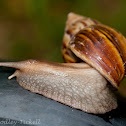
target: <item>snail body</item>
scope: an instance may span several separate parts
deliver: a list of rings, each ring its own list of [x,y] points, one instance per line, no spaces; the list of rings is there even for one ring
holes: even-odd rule
[[[25,60],[27,61],[14,62],[0,63],[0,66],[12,67],[17,69],[14,74],[8,77],[10,79],[14,77],[16,77],[18,82],[23,88],[35,93],[41,94],[56,101],[60,102],[69,106],[85,111],[85,112],[98,114],[99,113],[105,113],[114,109],[117,107],[117,102],[116,98],[114,94],[107,86],[107,82],[101,74],[94,69],[88,65],[84,63],[59,63],[45,62],[34,60]]]
[[[19,84],[24,88],[32,92],[41,94],[47,97],[60,102],[67,105],[84,111],[90,113],[98,114],[102,114],[110,111],[117,108],[117,99],[115,95],[111,89],[108,85],[108,81],[116,88],[118,89],[118,87],[125,74],[126,52],[126,40],[124,36],[113,29],[107,26],[103,25],[97,21],[86,17],[81,16],[76,14],[70,13],[68,16],[68,20],[66,26],[62,46],[62,51],[63,57],[66,63],[55,63],[33,60],[29,60],[17,62],[1,62],[0,66],[13,67],[17,69],[13,75],[9,76],[9,79],[16,77]],[[82,62],[84,63],[77,63]]]

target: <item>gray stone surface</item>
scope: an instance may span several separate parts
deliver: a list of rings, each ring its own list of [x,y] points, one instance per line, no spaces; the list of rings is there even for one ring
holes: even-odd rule
[[[104,115],[97,115],[89,114],[79,110],[75,109],[52,100],[44,97],[44,96],[37,94],[31,92],[24,89],[18,85],[15,78],[11,80],[8,80],[7,77],[13,73],[14,69],[0,67],[0,126],[4,125],[9,126],[20,126],[26,125],[31,126],[29,125],[36,126],[113,126],[126,126],[126,111],[125,106],[126,106],[121,103],[118,109]]]

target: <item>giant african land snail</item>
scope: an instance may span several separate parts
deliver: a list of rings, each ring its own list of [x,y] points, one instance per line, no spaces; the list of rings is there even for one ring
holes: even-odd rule
[[[63,41],[62,51],[64,60],[69,63],[58,63],[44,62],[35,60],[31,60],[16,62],[1,62],[0,66],[13,67],[17,69],[13,75],[9,76],[9,80],[10,79],[16,76],[19,83],[22,87],[33,92],[41,94],[47,97],[55,100],[75,108],[80,109],[89,113],[93,113],[97,114],[101,113],[105,113],[113,109],[117,108],[117,101],[116,97],[107,84],[107,79],[116,89],[123,78],[125,73],[126,53],[126,41],[125,37],[113,29],[107,26],[100,24],[98,21],[72,13],[68,14],[68,18],[65,30]],[[77,63],[75,62],[85,61],[87,63]]]

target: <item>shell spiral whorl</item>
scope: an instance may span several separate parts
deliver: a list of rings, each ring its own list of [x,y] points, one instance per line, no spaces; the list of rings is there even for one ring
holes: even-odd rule
[[[119,33],[115,30],[107,26],[101,24],[96,21],[93,20],[85,17],[80,20],[80,19],[74,23],[77,27],[73,29],[70,28],[73,27],[73,24],[69,25],[69,27],[67,27],[67,31],[70,31],[66,33],[65,33],[64,37],[63,42],[63,46],[65,43],[67,47],[63,48],[63,56],[66,62],[79,62],[80,60],[85,62],[92,66],[93,67],[101,73],[114,87],[118,88],[119,84],[123,78],[125,73],[126,65],[125,67],[126,59],[126,40],[124,36],[120,33]],[[68,40],[68,39],[65,38],[68,37],[69,34],[69,43]],[[79,31],[77,33],[73,32],[75,31]],[[82,23],[82,22],[86,21],[85,22],[85,23]],[[83,24],[83,28],[82,26],[81,28],[82,25]],[[65,40],[67,40],[67,41],[64,41]],[[77,25],[78,23],[78,27]]]
[[[68,48],[69,43],[72,37],[78,32],[82,29],[92,25],[100,24],[101,23],[93,19],[78,15],[73,13],[69,13],[68,16],[68,18],[66,24],[64,36],[63,38],[62,49],[63,58],[65,62],[70,63],[80,62],[80,59],[75,56]]]

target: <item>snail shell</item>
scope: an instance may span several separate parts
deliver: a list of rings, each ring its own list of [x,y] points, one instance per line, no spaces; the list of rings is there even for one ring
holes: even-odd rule
[[[93,19],[87,17],[81,16],[77,14],[75,14],[71,12],[71,13],[68,14],[68,18],[66,24],[64,35],[62,45],[62,50],[63,58],[65,62],[70,63],[80,62],[80,59],[69,50],[68,47],[70,41],[73,36],[82,29],[92,25],[100,24],[101,23]]]
[[[55,63],[43,62],[35,60],[30,60],[18,62],[4,62],[0,63],[0,66],[13,67],[17,69],[13,75],[9,76],[9,79],[16,77],[19,84],[24,88],[33,92],[41,94],[47,97],[65,104],[75,108],[80,109],[89,113],[93,113],[98,114],[105,113],[117,108],[117,99],[115,95],[109,87],[108,87],[106,79],[115,87],[117,88],[120,82],[123,78],[125,73],[126,53],[126,41],[125,37],[113,29],[107,26],[100,24],[98,21],[78,15],[70,13],[68,19],[65,31],[64,39],[63,40],[62,51],[65,62],[73,62],[71,63]],[[87,63],[75,63],[78,62],[82,62],[82,61]]]
[[[70,32],[76,35],[72,36],[72,40],[68,43],[66,49],[66,53],[64,50],[63,53],[66,62],[76,62],[80,61],[76,58],[78,60],[75,60],[75,56],[87,63],[93,67],[101,73],[114,87],[118,88],[119,85],[124,76],[125,72],[126,54],[126,40],[124,36],[120,33],[113,29],[109,27],[96,22],[95,26],[93,23],[95,23],[94,20],[91,22],[92,19],[89,20],[88,18],[85,19],[90,21],[88,28],[86,24],[86,28],[83,24],[83,27],[85,27],[78,32],[76,34],[72,32]],[[82,19],[78,21],[80,22],[84,21],[83,17]],[[66,41],[63,41],[63,46],[65,42]],[[70,28],[71,31],[71,25],[69,28]],[[73,52],[74,54],[74,55],[72,54]],[[71,60],[72,58],[73,60],[73,61]],[[67,57],[66,55],[67,53]]]

